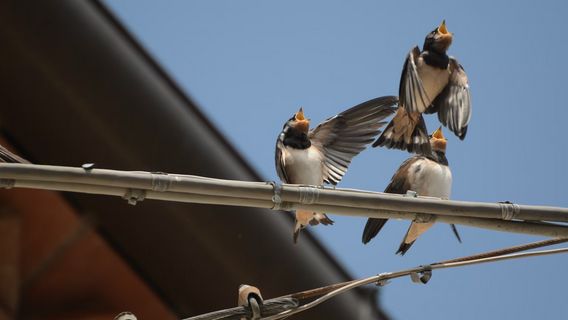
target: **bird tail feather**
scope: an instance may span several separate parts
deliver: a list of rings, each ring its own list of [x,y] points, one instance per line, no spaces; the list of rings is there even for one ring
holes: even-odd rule
[[[366,244],[372,240],[380,231],[389,219],[379,219],[371,218],[369,219],[368,219],[363,232],[362,237],[362,241],[365,245]]]
[[[404,108],[400,108],[396,115],[387,126],[384,131],[373,144],[373,148],[378,146],[393,149],[407,150],[408,152],[420,154],[431,154],[431,149],[429,139],[425,122],[423,117],[420,113],[411,114],[407,113]]]
[[[396,253],[397,254],[404,255],[410,248],[419,236],[426,232],[429,228],[433,226],[434,222],[412,222],[410,225],[408,230]]]

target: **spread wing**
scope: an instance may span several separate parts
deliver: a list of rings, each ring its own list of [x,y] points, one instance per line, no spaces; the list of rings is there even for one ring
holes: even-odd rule
[[[467,128],[471,117],[471,99],[467,75],[462,67],[455,58],[450,58],[450,77],[448,85],[444,89],[437,97],[433,103],[433,107],[438,109],[438,117],[441,123],[462,140],[464,139],[467,132]]]
[[[423,112],[430,106],[430,99],[428,98],[421,79],[418,73],[416,64],[420,56],[420,50],[416,45],[409,53],[405,62],[401,76],[399,88],[399,93],[400,105],[404,106],[407,112],[411,113],[414,112]]]
[[[347,169],[353,157],[360,153],[369,143],[373,142],[377,135],[381,132],[380,128],[386,124],[385,118],[393,114],[396,109],[392,107],[397,103],[397,97],[391,96],[386,96],[367,101],[360,104],[333,117],[328,119],[309,132],[309,137],[313,145],[321,151],[324,157],[324,181],[331,184],[336,184],[341,180]]]

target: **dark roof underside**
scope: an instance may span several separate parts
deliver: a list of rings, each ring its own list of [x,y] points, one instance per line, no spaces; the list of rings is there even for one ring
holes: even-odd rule
[[[257,181],[261,179],[204,117],[196,107],[101,5],[95,2],[64,0],[2,5],[0,12],[0,36],[2,40],[0,84],[0,127],[23,155],[35,163],[77,166],[86,162],[95,162],[99,168],[172,172],[223,178]],[[333,257],[307,232],[296,247],[291,240],[291,217],[259,209],[145,201],[133,207],[118,198],[66,193],[65,198],[80,212],[93,214],[100,223],[100,233],[180,317],[235,306],[237,286],[242,283],[257,285],[266,298],[347,280],[349,276]],[[360,290],[339,297],[297,318],[340,319],[376,319],[381,317],[368,290]]]

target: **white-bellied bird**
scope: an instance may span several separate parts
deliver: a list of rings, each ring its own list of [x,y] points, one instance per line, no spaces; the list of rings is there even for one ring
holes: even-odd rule
[[[385,118],[393,114],[398,100],[396,96],[386,96],[367,101],[340,113],[326,120],[313,129],[309,130],[310,120],[306,118],[302,108],[297,112],[285,123],[276,143],[275,164],[278,175],[284,183],[321,186],[325,183],[335,185],[340,181],[347,170],[352,158],[365,149],[368,144],[372,143],[380,133],[380,129],[386,124]],[[334,223],[323,213],[318,213],[306,210],[296,210],[296,222],[293,235],[294,242],[296,242],[301,229],[309,225],[316,225],[320,223],[327,225]]]

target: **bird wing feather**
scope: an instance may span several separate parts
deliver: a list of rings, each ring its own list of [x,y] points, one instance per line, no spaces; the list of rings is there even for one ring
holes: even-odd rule
[[[360,153],[369,143],[373,142],[380,132],[380,130],[386,123],[385,118],[393,114],[395,110],[394,106],[397,102],[397,97],[391,96],[376,98],[362,103],[326,120],[312,130],[308,134],[313,146],[315,147],[322,153],[324,161],[324,181],[331,184],[336,184],[341,180],[347,169],[353,157]]]
[[[450,71],[450,78],[448,84],[433,102],[433,107],[438,109],[438,117],[440,122],[462,140],[464,139],[467,132],[467,128],[471,117],[471,98],[467,75],[462,67],[455,58],[451,57],[449,65]]]
[[[275,165],[277,173],[279,177],[283,183],[289,183],[289,180],[286,172],[285,161],[285,157],[283,156],[283,152],[284,146],[280,138],[280,136],[276,143],[275,158]]]
[[[409,53],[405,62],[401,76],[399,88],[400,105],[404,107],[408,113],[417,112],[423,113],[430,104],[429,99],[425,90],[420,76],[418,72],[416,64],[420,56],[420,50],[418,46],[415,46]]]

